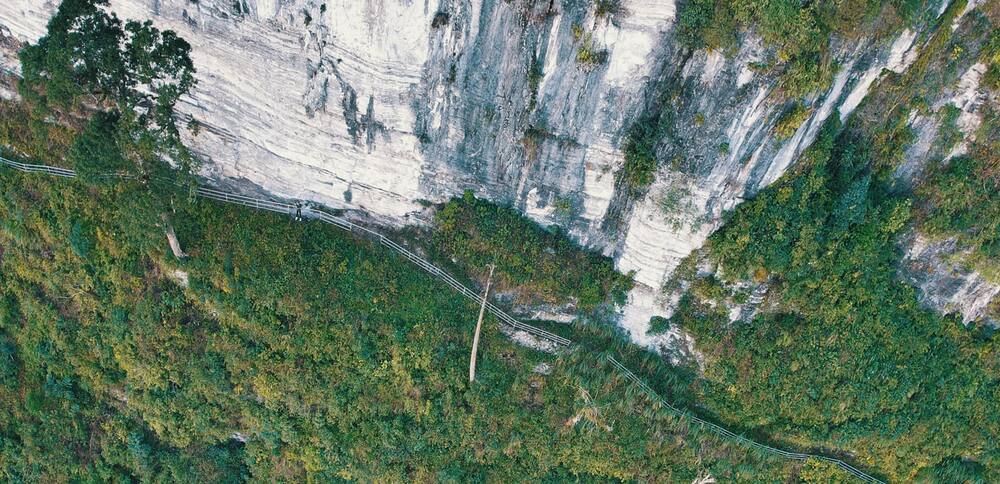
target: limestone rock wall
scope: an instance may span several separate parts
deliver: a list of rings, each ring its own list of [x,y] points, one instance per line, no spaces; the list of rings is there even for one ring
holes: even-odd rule
[[[759,41],[747,37],[735,57],[683,49],[673,38],[677,7],[672,0],[624,0],[623,11],[599,18],[590,0],[112,0],[112,8],[123,18],[150,19],[160,28],[175,30],[192,45],[199,85],[180,107],[180,115],[200,128],[186,134],[189,146],[206,161],[204,174],[223,183],[290,197],[309,199],[337,208],[366,210],[384,224],[425,223],[421,201],[443,201],[466,190],[516,207],[542,223],[561,223],[582,243],[612,255],[621,271],[635,271],[639,286],[626,313],[626,326],[641,332],[650,315],[666,311],[655,295],[681,259],[699,246],[719,223],[723,212],[779,177],[815,136],[821,124],[837,109],[843,118],[858,105],[885,68],[904,70],[918,49],[916,31],[880,43],[864,39],[833,47],[841,68],[828,90],[812,97],[812,116],[787,140],[776,140],[771,131],[785,104],[772,79],[751,67],[767,53]],[[614,173],[622,163],[621,145],[632,122],[654,109],[671,110],[673,131],[658,149],[665,163],[649,193],[641,200],[628,201],[615,188]],[[6,0],[0,7],[0,24],[15,38],[31,42],[43,34],[46,21],[58,4],[53,0]],[[587,66],[577,61],[582,45],[607,54],[606,62]],[[672,105],[662,106],[664,92],[674,93]],[[677,199],[666,211],[663,198]],[[15,65],[7,48],[5,65]]]

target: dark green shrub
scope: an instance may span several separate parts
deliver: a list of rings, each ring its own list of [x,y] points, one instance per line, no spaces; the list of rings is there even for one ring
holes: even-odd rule
[[[647,332],[649,334],[662,334],[667,332],[670,328],[670,323],[669,319],[659,316],[655,316],[650,319],[650,326]]]
[[[151,22],[122,21],[107,9],[108,0],[64,0],[50,21],[46,35],[20,52],[23,77],[17,88],[25,99],[32,101],[36,119],[54,115],[69,124],[76,118],[89,118],[93,111],[102,111],[108,116],[92,127],[105,135],[114,123],[119,134],[100,143],[118,143],[118,150],[141,170],[149,170],[148,165],[168,158],[185,170],[190,170],[194,160],[180,142],[173,109],[177,100],[194,86],[194,68],[190,56],[190,45],[171,31],[161,31],[153,27]]]
[[[119,131],[119,117],[117,113],[110,113],[98,112],[92,117],[83,130],[79,133],[67,154],[67,159],[81,178],[89,183],[100,184],[116,183],[120,180],[110,175],[118,173],[126,173],[132,166],[125,158],[119,146],[118,139],[122,135]]]
[[[949,103],[942,107],[937,113],[939,118],[938,138],[935,141],[936,147],[944,154],[948,154],[955,145],[963,139],[963,133],[956,123],[962,111],[954,105]]]
[[[596,0],[595,5],[595,16],[598,18],[605,18],[610,20],[613,24],[617,25],[621,17],[626,13],[621,0]]]
[[[83,259],[87,259],[94,249],[96,244],[94,239],[93,228],[87,223],[81,220],[77,220],[72,223],[69,238],[69,242],[73,252],[79,257]]]
[[[964,247],[972,248],[974,259],[979,259],[981,267],[995,273],[998,268],[995,262],[1000,254],[1000,182],[983,177],[986,167],[979,157],[961,156],[951,160],[946,164],[936,166],[917,192],[925,201],[920,227],[925,231],[936,236],[957,236]]]
[[[600,304],[611,301],[621,304],[627,291],[631,286],[631,279],[616,272],[611,259],[579,249],[567,235],[559,231],[551,232],[542,228],[513,209],[499,206],[473,196],[470,191],[461,198],[453,199],[437,213],[433,241],[441,252],[457,259],[462,267],[472,273],[485,274],[490,264],[496,264],[496,276],[499,286],[518,291],[523,297],[556,304],[564,304],[575,299],[582,311],[594,310]]]
[[[623,146],[624,164],[615,174],[617,184],[626,189],[633,198],[644,192],[654,180],[659,166],[656,156],[656,149],[665,129],[659,115],[640,119],[633,124]]]

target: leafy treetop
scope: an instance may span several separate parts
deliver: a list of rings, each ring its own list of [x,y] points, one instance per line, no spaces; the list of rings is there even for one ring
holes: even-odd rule
[[[49,23],[47,34],[36,43],[23,49],[20,54],[23,78],[19,86],[20,95],[42,115],[53,115],[63,123],[78,124],[77,119],[89,119],[92,125],[83,131],[80,143],[93,145],[98,143],[89,134],[101,134],[105,139],[114,138],[113,152],[107,158],[115,161],[124,155],[142,174],[149,176],[165,157],[185,171],[190,171],[192,158],[181,143],[173,112],[176,102],[195,85],[194,67],[189,55],[191,46],[172,31],[161,31],[153,27],[151,22],[123,21],[106,9],[108,0],[65,0]],[[85,160],[70,160],[82,165],[84,176],[102,168],[122,168],[118,166],[105,166],[102,156]],[[106,112],[106,116],[90,117],[94,111]],[[77,153],[100,154],[84,149]],[[118,133],[113,137],[107,136],[109,130]],[[96,161],[98,166],[86,165]]]

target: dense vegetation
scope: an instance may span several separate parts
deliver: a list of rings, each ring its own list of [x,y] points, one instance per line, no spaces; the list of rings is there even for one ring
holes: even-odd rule
[[[809,117],[812,113],[812,109],[807,107],[800,101],[796,101],[792,103],[791,107],[785,110],[778,119],[774,128],[774,135],[776,139],[781,140],[790,138],[796,131]]]
[[[944,84],[955,82],[960,69],[989,54],[975,50],[992,30],[988,18],[973,13],[953,39],[949,27],[961,4],[951,6],[919,58],[905,75],[888,77],[857,114],[841,128],[834,114],[809,150],[783,178],[734,211],[723,228],[711,238],[706,256],[718,265],[720,277],[696,275],[672,321],[692,332],[707,357],[706,371],[695,388],[702,408],[728,421],[808,445],[826,446],[852,453],[894,481],[923,480],[942,482],[995,482],[1000,476],[1000,399],[1000,342],[991,329],[975,324],[965,327],[956,317],[942,317],[918,305],[915,289],[900,281],[897,272],[900,258],[897,237],[914,226],[943,235],[954,235],[982,259],[995,259],[998,199],[995,151],[986,147],[995,143],[996,117],[987,116],[970,154],[935,165],[915,193],[900,185],[893,175],[914,135],[906,120],[915,109],[925,110]],[[745,286],[733,283],[749,280],[769,284],[769,296],[754,319],[746,323],[730,323],[727,306],[746,302]]]
[[[615,174],[615,184],[616,190],[624,192],[629,199],[638,199],[654,181],[659,165],[656,153],[657,145],[673,119],[659,113],[637,120],[630,129],[628,135],[622,148],[624,157],[624,164]]]
[[[2,267],[0,274],[0,468],[7,481],[122,480],[212,481],[333,479],[390,480],[496,480],[597,478],[692,480],[704,473],[727,477],[798,473],[797,468],[770,461],[699,432],[663,412],[652,412],[642,398],[623,398],[629,388],[589,352],[556,358],[512,345],[488,323],[475,386],[467,384],[466,368],[475,308],[444,286],[379,246],[355,240],[324,224],[296,224],[285,218],[200,202],[183,209],[177,229],[191,257],[181,262],[168,255],[161,238],[143,250],[117,235],[130,231],[120,192],[2,171],[0,179],[7,189],[0,200]],[[540,361],[551,365],[551,375],[531,372]]]
[[[438,480],[447,481],[541,479],[660,479],[690,481],[707,474],[732,479],[815,477],[819,482],[832,471],[820,464],[777,462],[722,441],[650,405],[603,364],[600,355],[581,350],[557,358],[517,347],[504,339],[491,321],[487,326],[475,385],[468,385],[465,371],[475,309],[446,287],[379,246],[351,238],[331,227],[202,202],[180,205],[176,229],[190,256],[182,261],[170,256],[162,237],[152,232],[142,244],[134,241],[133,193],[123,185],[95,186],[2,170],[0,208],[0,468],[7,481],[127,480],[164,481]],[[620,340],[592,325],[579,328],[596,349]],[[22,150],[39,141],[10,121],[4,132],[24,134]],[[631,350],[632,360],[657,369],[655,360]],[[542,361],[550,365],[549,373],[531,371]]]
[[[929,13],[929,3],[924,0],[856,0],[821,2],[803,2],[796,0],[692,0],[684,4],[678,15],[678,34],[682,42],[693,48],[731,50],[736,49],[740,31],[752,29],[776,53],[767,67],[780,72],[780,87],[786,96],[794,98],[826,88],[837,68],[829,52],[831,40],[836,37],[850,39],[856,38],[865,33],[883,36],[904,24],[918,21],[922,14]]]
[[[149,22],[123,21],[106,9],[108,0],[66,0],[49,22],[46,35],[19,53],[23,76],[18,83],[18,91],[30,115],[26,126],[19,128],[12,124],[8,137],[13,139],[21,154],[72,166],[83,181],[96,186],[113,186],[129,196],[123,198],[133,219],[128,235],[135,244],[146,243],[148,234],[171,230],[173,213],[190,198],[196,161],[181,142],[173,108],[177,101],[195,85],[189,44],[171,31],[161,32]],[[67,151],[58,150],[58,143],[70,143]],[[26,130],[32,131],[29,144]]]
[[[997,271],[1000,267],[997,262],[1000,258],[1000,199],[997,195],[1000,190],[1000,179],[986,177],[983,172],[988,169],[981,158],[973,156],[960,156],[941,166],[936,166],[935,171],[924,186],[922,192],[928,202],[921,228],[932,235],[957,236],[962,246],[975,249],[970,258],[976,267],[995,278],[1000,275]]]
[[[811,149],[781,181],[735,211],[707,249],[721,276],[696,276],[672,321],[693,333],[706,357],[705,372],[667,366],[595,322],[632,284],[605,258],[578,250],[563,233],[546,231],[513,211],[466,195],[443,206],[438,214],[430,249],[475,276],[496,263],[501,289],[553,304],[573,302],[589,316],[571,327],[549,327],[578,341],[578,349],[555,357],[513,345],[488,321],[475,385],[464,377],[476,307],[385,249],[324,226],[193,200],[167,179],[191,184],[190,160],[173,124],[172,105],[193,81],[184,41],[144,24],[120,21],[91,2],[70,0],[61,7],[46,38],[25,52],[24,104],[0,103],[0,139],[8,156],[74,165],[84,175],[79,182],[0,171],[0,367],[0,476],[6,481],[284,481],[356,479],[397,481],[630,480],[691,481],[709,474],[721,480],[832,482],[845,477],[827,464],[779,462],[714,437],[648,401],[603,363],[603,351],[611,351],[672,399],[762,438],[848,453],[892,480],[995,481],[1000,477],[998,341],[987,328],[967,327],[918,307],[914,290],[896,279],[897,235],[913,226],[959,240],[982,260],[996,259],[996,119],[989,115],[968,155],[935,165],[915,194],[899,187],[891,176],[913,134],[905,122],[912,109],[928,109],[929,78],[946,75],[971,55],[987,61],[986,85],[996,81],[996,34],[981,50],[957,54],[947,29],[940,29],[910,73],[885,80],[868,107],[841,127],[834,113]],[[731,283],[752,278],[771,286],[768,303],[750,324],[730,324],[725,303],[743,303],[747,295]],[[167,249],[161,222],[168,213],[189,256],[178,260]],[[638,136],[634,161],[652,176],[654,139]],[[109,170],[132,175],[114,184],[97,175]],[[795,3],[795,9],[824,13],[827,6]],[[947,26],[962,4],[955,4],[940,22]]]
[[[174,39],[173,34],[119,21],[92,3],[69,1],[52,20],[50,35],[25,53],[24,104],[1,103],[4,155],[60,163],[69,160],[83,175],[80,180],[61,180],[0,170],[0,328],[0,477],[9,482],[118,481],[208,482],[334,480],[445,481],[541,479],[662,479],[690,481],[705,475],[739,479],[821,478],[832,471],[820,464],[777,462],[692,428],[638,396],[595,355],[581,350],[558,358],[512,345],[488,322],[475,385],[464,379],[475,307],[386,249],[348,236],[331,227],[193,200],[170,188],[190,173],[166,102],[151,83],[130,92],[128,75],[102,85],[117,67],[141,65],[148,49],[134,47],[153,38]],[[442,209],[440,242],[461,249],[459,262],[475,270],[495,261],[501,278],[558,302],[574,299],[590,310],[627,289],[629,279],[614,273],[606,259],[574,249],[565,236],[549,233],[504,209],[467,197]],[[168,251],[155,214],[169,213],[189,255],[179,260]],[[595,348],[621,342],[617,336],[592,325],[581,327]],[[88,24],[118,40],[92,39],[74,29]],[[92,43],[104,62],[89,66],[82,43]],[[188,63],[165,66],[161,79],[191,70]],[[656,367],[655,360],[632,349],[623,356]],[[513,258],[498,250],[502,243],[525,248]],[[130,176],[114,182],[100,176],[106,169]],[[483,232],[465,232],[447,224],[467,223]],[[154,107],[132,96],[159,95]],[[186,59],[184,48],[170,54]]]
[[[897,479],[912,479],[911,471],[954,457],[969,458],[997,470],[998,449],[993,444],[1000,436],[996,402],[1000,379],[995,363],[999,355],[996,340],[951,318],[942,318],[918,306],[915,290],[897,279],[895,237],[910,218],[911,206],[907,199],[891,195],[884,181],[867,171],[871,153],[849,130],[837,137],[830,126],[793,175],[737,211],[730,223],[712,240],[711,252],[728,276],[737,279],[754,277],[772,283],[773,306],[749,324],[731,325],[721,300],[733,296],[709,279],[686,295],[675,320],[693,333],[712,360],[698,398],[717,414],[770,434],[794,435],[796,441],[851,450]]]
[[[178,99],[194,86],[194,68],[189,56],[190,46],[171,31],[161,32],[149,22],[122,21],[116,15],[105,10],[108,0],[65,0],[49,23],[47,35],[20,51],[23,77],[17,91],[31,108],[34,119],[41,120],[53,117],[70,126],[88,125],[79,134],[68,157],[82,177],[89,178],[108,172],[123,172],[149,179],[171,168],[162,160],[166,158],[184,171],[189,171],[193,160],[180,141],[173,108]]]
[[[497,290],[515,290],[523,299],[554,304],[575,303],[582,311],[591,311],[607,301],[623,305],[625,294],[631,287],[631,278],[616,272],[609,258],[577,249],[571,240],[556,228],[550,231],[527,219],[514,209],[496,205],[475,197],[467,191],[463,197],[454,199],[437,212],[433,240],[436,247],[443,253],[456,259],[462,270],[468,273],[485,274],[492,263],[496,266]]]

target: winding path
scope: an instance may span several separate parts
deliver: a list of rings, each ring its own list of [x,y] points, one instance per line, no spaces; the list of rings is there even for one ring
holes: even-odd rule
[[[469,299],[484,304],[487,310],[499,319],[502,324],[515,331],[521,331],[559,347],[573,347],[572,341],[542,329],[520,322],[464,285],[447,273],[414,253],[377,232],[325,211],[306,205],[303,201],[293,204],[256,198],[212,188],[199,186],[195,191],[198,196],[217,201],[285,214],[294,217],[314,218],[373,240],[399,253],[419,267],[441,280]],[[673,413],[711,431],[745,445],[784,458],[802,461],[813,459],[833,464],[862,481],[886,484],[841,460],[821,455],[786,451],[757,442],[730,431],[718,425],[700,418],[683,409],[672,405],[635,374],[613,357],[607,354],[606,359],[622,376],[648,394],[651,399],[663,405]],[[40,173],[63,178],[76,178],[76,173],[72,170],[53,166],[26,164],[0,157],[0,164],[28,173]]]

